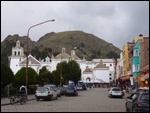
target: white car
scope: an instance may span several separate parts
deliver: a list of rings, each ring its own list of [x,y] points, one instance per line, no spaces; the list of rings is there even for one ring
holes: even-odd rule
[[[61,96],[60,91],[57,87],[56,85],[52,84],[47,84],[43,86],[46,87],[53,87],[57,92],[57,96],[60,97]]]
[[[81,85],[77,85],[76,87],[78,91],[82,91],[83,90]]]
[[[113,87],[109,89],[108,90],[108,97],[111,97],[109,98],[114,97],[121,97],[122,99],[123,95],[123,90],[122,92],[121,88],[117,87]]]
[[[40,99],[46,99],[50,100],[57,99],[57,91],[52,87],[38,87],[38,89],[36,91],[35,96],[37,100],[38,102],[39,100]]]

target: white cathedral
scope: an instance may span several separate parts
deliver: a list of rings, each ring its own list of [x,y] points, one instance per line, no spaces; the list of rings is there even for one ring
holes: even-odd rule
[[[45,59],[39,60],[38,60],[30,54],[28,56],[28,67],[30,67],[34,69],[38,74],[39,72],[39,71],[44,65],[50,71],[56,70],[56,65],[62,61],[66,61],[67,63],[71,58],[71,60],[75,60],[79,65],[81,70],[81,81],[85,82],[86,83],[108,83],[108,84],[114,80],[115,74],[115,61],[112,59],[94,59],[91,61],[86,61],[86,59],[85,58],[81,59],[76,55],[75,50],[72,50],[70,55],[65,52],[65,48],[62,48],[62,52],[56,56],[51,55],[53,56],[51,58],[47,57]],[[18,40],[15,47],[12,47],[12,54],[13,55],[9,56],[10,67],[14,73],[15,75],[22,67],[26,67],[26,55],[24,55],[24,51],[23,47],[20,46],[20,41]]]

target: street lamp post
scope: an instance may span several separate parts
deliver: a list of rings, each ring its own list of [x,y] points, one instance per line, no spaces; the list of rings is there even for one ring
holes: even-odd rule
[[[27,42],[26,55],[27,59],[26,60],[26,84],[27,92],[26,92],[28,95],[28,61],[29,47],[29,33],[30,29],[37,26],[48,22],[52,22],[56,20],[54,19],[50,20],[48,20],[34,25],[29,28],[27,34]]]

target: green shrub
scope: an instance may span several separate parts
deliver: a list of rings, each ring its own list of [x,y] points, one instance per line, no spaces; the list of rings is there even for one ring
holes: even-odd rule
[[[35,85],[30,85],[28,89],[28,94],[35,94],[35,92],[37,88],[37,86]]]

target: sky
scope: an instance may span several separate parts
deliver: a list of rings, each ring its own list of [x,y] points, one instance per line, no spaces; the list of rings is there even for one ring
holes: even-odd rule
[[[55,19],[55,21],[51,21],[34,27],[30,29],[29,33],[29,37],[30,37],[32,41],[36,41],[46,34],[52,32],[59,33],[57,32],[69,31],[80,30],[90,34],[92,34],[108,42],[121,49],[128,42],[132,42],[134,38],[141,34],[149,37],[149,1],[1,1],[1,42],[9,35],[17,34],[20,36],[27,36],[28,29],[32,26],[45,21]]]

